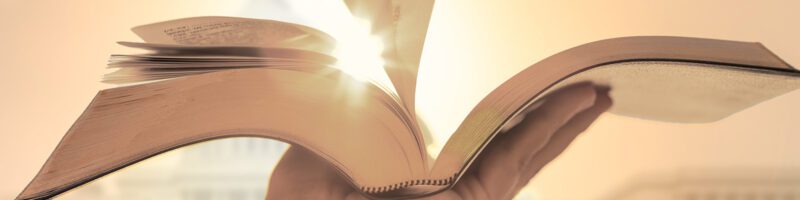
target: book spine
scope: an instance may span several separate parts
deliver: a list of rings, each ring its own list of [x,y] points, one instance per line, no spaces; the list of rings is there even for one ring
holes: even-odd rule
[[[456,180],[456,174],[448,178],[438,179],[425,179],[405,181],[400,183],[385,186],[375,187],[371,187],[367,186],[361,187],[362,191],[367,194],[377,194],[395,191],[398,190],[413,186],[421,185],[442,186],[449,185],[453,184]]]

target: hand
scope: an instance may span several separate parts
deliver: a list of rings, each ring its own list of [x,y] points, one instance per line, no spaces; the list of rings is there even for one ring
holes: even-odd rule
[[[579,133],[583,132],[599,115],[608,110],[612,103],[608,95],[609,88],[595,86],[589,83],[580,83],[566,87],[548,95],[542,105],[531,112],[517,125],[496,137],[476,160],[452,189],[422,199],[511,199],[547,164],[563,151]],[[325,161],[301,147],[292,146],[285,154],[273,172],[267,199],[368,199],[359,193]]]

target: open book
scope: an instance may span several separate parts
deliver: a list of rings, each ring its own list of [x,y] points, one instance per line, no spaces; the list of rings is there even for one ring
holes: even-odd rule
[[[124,42],[119,44],[150,51],[143,55],[113,55],[109,66],[119,70],[105,77],[108,82],[137,84],[100,91],[85,111],[66,134],[38,174],[17,198],[34,199],[51,197],[154,155],[190,144],[219,138],[244,136],[272,138],[304,147],[326,160],[364,194],[374,198],[416,197],[433,194],[453,186],[493,137],[549,92],[572,83],[588,81],[610,86],[615,104],[610,112],[653,120],[694,123],[713,121],[800,87],[800,73],[758,43],[677,37],[651,36],[617,38],[588,43],[548,57],[513,76],[478,103],[449,140],[435,160],[428,160],[421,124],[414,113],[415,81],[432,2],[421,1],[373,1],[368,5],[350,5],[354,15],[367,16],[373,21],[373,31],[383,39],[385,68],[391,83],[361,80],[334,67],[337,59],[329,54],[337,45],[334,38],[312,28],[278,21],[225,17],[202,17],[182,19],[141,26],[133,29],[146,43]]]

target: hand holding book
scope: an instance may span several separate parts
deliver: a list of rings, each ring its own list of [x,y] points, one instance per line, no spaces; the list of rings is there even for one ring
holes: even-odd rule
[[[666,36],[642,36],[608,39],[577,46],[542,60],[521,71],[496,88],[475,106],[449,138],[435,160],[429,159],[425,141],[425,128],[414,107],[417,69],[432,1],[349,1],[354,15],[372,19],[372,31],[379,34],[386,44],[382,53],[386,66],[373,66],[385,69],[395,91],[373,81],[361,81],[336,67],[336,58],[327,51],[339,44],[322,32],[306,26],[266,20],[226,17],[198,17],[167,21],[133,28],[145,43],[120,43],[127,46],[147,50],[145,54],[113,56],[108,66],[119,70],[105,77],[108,82],[137,84],[100,91],[55,149],[40,171],[17,199],[42,199],[49,198],[157,154],[203,141],[229,137],[260,137],[280,140],[294,145],[274,173],[269,195],[281,199],[311,197],[331,198],[330,194],[341,194],[340,198],[361,197],[394,199],[430,196],[496,199],[509,198],[561,151],[601,113],[607,110],[612,113],[645,119],[684,123],[712,122],[800,87],[800,72],[758,43]],[[582,82],[590,82],[614,88],[612,93]],[[610,109],[610,95],[615,103]],[[520,116],[528,116],[518,124]]]
[[[561,89],[545,97],[543,104],[528,114],[520,123],[498,136],[493,143],[488,146],[458,183],[452,188],[424,199],[511,199],[528,181],[567,147],[577,135],[587,129],[597,117],[609,109],[612,103],[608,93],[608,88],[587,83],[579,83]],[[299,146],[292,146],[284,156],[273,173],[267,199],[367,199],[332,167],[323,159]]]

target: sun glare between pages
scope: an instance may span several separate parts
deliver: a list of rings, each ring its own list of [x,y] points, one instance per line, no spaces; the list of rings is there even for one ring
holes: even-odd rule
[[[343,1],[314,1],[311,3],[305,0],[287,2],[292,9],[300,16],[304,16],[305,22],[302,23],[321,30],[335,38],[337,43],[336,47],[332,53],[337,60],[334,66],[357,79],[375,84],[393,96],[397,96],[397,92],[395,88],[384,69],[386,63],[382,55],[385,46],[382,39],[378,36],[372,33],[371,21],[353,16]],[[360,87],[355,85],[351,87]]]

